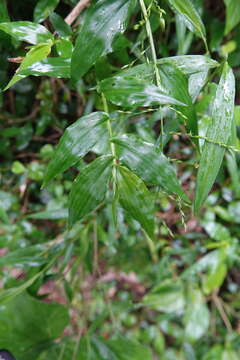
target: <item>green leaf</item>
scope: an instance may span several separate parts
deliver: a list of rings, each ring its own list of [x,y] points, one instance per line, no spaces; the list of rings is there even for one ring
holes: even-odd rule
[[[64,20],[59,14],[53,12],[53,13],[50,14],[49,19],[58,35],[62,37],[66,37],[71,36],[72,32],[72,30],[71,28]]]
[[[142,303],[152,309],[168,313],[175,312],[181,312],[185,305],[184,289],[182,283],[176,279],[176,281],[170,280],[165,280],[159,285],[155,287],[148,293],[144,297]]]
[[[142,81],[132,77],[125,77],[121,76],[115,76],[111,78],[106,79],[100,82],[99,88],[101,92],[103,92],[106,98],[113,103],[120,106],[130,107],[135,106],[140,106],[161,105],[165,104],[186,106],[186,104],[178,100],[173,97],[168,95],[163,91],[153,84]]]
[[[180,56],[166,57],[158,60],[157,62],[159,66],[162,64],[166,63],[170,63],[174,65],[180,69],[185,75],[188,75],[193,74],[198,72],[202,72],[215,67],[219,66],[219,63],[207,56],[199,55],[178,55]]]
[[[52,41],[49,41],[45,43],[40,43],[32,47],[28,53],[27,53],[20,66],[17,70],[16,73],[7,85],[4,90],[6,90],[17,82],[22,79],[26,76],[21,73],[21,71],[27,68],[32,66],[35,63],[46,58],[51,51],[52,43]]]
[[[226,8],[226,19],[224,35],[228,35],[231,30],[237,25],[239,24],[240,20],[240,2],[237,0],[224,0],[224,1]]]
[[[182,15],[186,20],[186,24],[192,32],[192,26],[194,29],[194,31],[196,35],[202,38],[207,48],[206,35],[206,31],[203,23],[199,14],[198,13],[191,0],[183,0],[185,1],[179,0],[168,0],[168,1],[174,10],[176,12]],[[188,26],[190,22],[191,26]]]
[[[66,170],[73,165],[91,149],[107,131],[106,122],[108,118],[108,114],[101,112],[96,112],[82,117],[73,124],[66,129],[54,153],[53,157],[48,166],[46,172],[44,179],[44,186],[58,174]]]
[[[59,2],[59,0],[39,0],[36,5],[34,11],[34,22],[39,23],[46,19],[50,14],[57,6]]]
[[[53,40],[53,35],[43,26],[32,22],[26,21],[18,21],[14,22],[8,22],[0,23],[0,29],[8,34],[18,40],[27,42],[31,44],[36,44],[45,42],[49,40]]]
[[[34,246],[29,246],[25,248],[21,248],[17,250],[8,252],[8,253],[3,256],[0,257],[0,266],[19,265],[39,266],[47,262],[48,259],[42,255],[42,252],[47,249],[44,246],[40,245],[36,245]]]
[[[49,304],[39,301],[25,293],[24,293],[14,299],[6,305],[0,307],[0,331],[1,335],[0,340],[0,348],[7,349],[13,353],[18,360],[27,360],[36,359],[39,355],[39,351],[38,346],[48,343],[62,335],[63,330],[67,325],[69,321],[68,313],[65,307],[59,304]]]
[[[136,220],[140,223],[142,227],[152,239],[154,235],[154,202],[153,197],[142,180],[136,176],[136,175],[126,168],[118,165],[117,170],[117,192],[121,206]]]
[[[89,7],[83,24],[80,28],[80,31],[76,42],[76,46],[73,52],[71,70],[72,78],[76,81],[84,75],[97,60],[100,57],[112,51],[112,44],[117,34],[123,33],[125,31],[131,12],[135,6],[136,0],[100,0],[93,5]]]
[[[106,155],[98,158],[85,167],[80,173],[77,177],[74,182],[70,193],[69,204],[69,223],[70,227],[77,221],[81,219],[92,211],[104,200],[107,189],[108,184],[112,170],[111,163],[112,165],[112,156]]]
[[[212,113],[212,122],[209,126],[207,132],[206,137],[214,142],[227,144],[231,135],[231,130],[234,111],[235,83],[233,72],[226,62],[223,68],[221,77],[213,104]],[[195,193],[194,210],[196,214],[204,202],[215,180],[221,165],[226,148],[208,141],[205,141],[198,171],[197,177],[196,194]]]
[[[9,21],[8,8],[7,10],[6,0],[0,0],[0,22],[7,22]]]
[[[108,340],[106,342],[109,347],[113,352],[116,355],[116,359],[121,360],[152,360],[152,355],[149,349],[145,346],[141,344],[134,340],[121,336],[117,336],[116,338]],[[109,360],[113,360],[111,359],[109,358]]]
[[[70,78],[70,60],[66,58],[57,57],[55,58],[51,58],[51,57],[41,61],[37,62],[23,70],[21,70],[21,74],[25,76],[33,75],[34,76],[47,76],[59,78]]]
[[[111,140],[121,148],[121,153],[120,160],[128,167],[140,177],[149,185],[155,185],[163,187],[167,192],[176,194],[188,202],[188,200],[179,183],[174,169],[167,158],[151,143],[143,141],[139,138],[133,135],[124,135]]]
[[[189,289],[187,307],[184,318],[185,328],[185,336],[187,340],[193,342],[201,338],[207,331],[209,325],[210,317],[209,311],[206,304],[204,299],[200,290],[196,289]]]

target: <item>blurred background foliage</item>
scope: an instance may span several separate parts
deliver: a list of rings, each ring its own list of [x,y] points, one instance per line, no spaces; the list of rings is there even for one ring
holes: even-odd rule
[[[72,182],[77,172],[73,169],[57,177],[47,188],[41,188],[46,167],[53,154],[53,150],[65,128],[81,116],[96,110],[103,110],[101,100],[95,90],[96,78],[100,80],[134,61],[141,63],[149,53],[144,23],[137,8],[125,34],[121,36],[113,52],[101,58],[76,85],[67,79],[40,77],[26,77],[5,92],[0,93],[0,167],[1,171],[0,210],[0,272],[1,276],[0,309],[0,347],[8,349],[19,359],[89,359],[126,360],[131,359],[236,360],[240,358],[240,266],[239,234],[240,214],[239,153],[234,157],[227,153],[213,189],[199,218],[193,217],[189,208],[183,210],[165,194],[161,193],[156,205],[157,230],[156,241],[149,247],[138,223],[125,215],[122,210],[118,209],[118,228],[114,224],[109,196],[106,201],[106,205],[87,217],[68,231],[66,225],[68,197]],[[237,91],[235,113],[238,136],[240,127],[239,69],[240,57],[240,6],[238,0],[192,0],[204,22],[212,58],[218,60],[226,56],[236,75]],[[166,1],[147,1],[145,5],[151,5],[149,19],[153,30],[158,57],[204,53],[204,45],[188,28],[180,15],[175,15]],[[9,1],[0,0],[0,21],[38,21],[44,13],[43,24],[54,33],[54,27],[47,14],[54,12],[64,19],[76,4],[76,0],[46,1],[41,0]],[[177,165],[179,180],[189,195],[195,186],[197,159],[192,143],[187,136],[174,135],[166,141],[165,152]],[[139,135],[150,142],[156,139],[160,130],[160,116],[157,112],[135,115],[118,112],[116,105],[110,105],[110,111],[115,112],[114,133],[119,134],[126,130]],[[0,31],[0,83],[3,90],[18,65],[8,59],[24,56],[26,45]],[[216,83],[210,82],[203,88],[196,105],[200,130],[203,135],[209,121],[210,103],[216,91]],[[106,145],[104,137],[77,165],[78,170],[95,158],[95,154],[102,154]],[[73,40],[84,17],[84,10],[69,37]],[[171,130],[177,132],[179,124],[172,113]]]

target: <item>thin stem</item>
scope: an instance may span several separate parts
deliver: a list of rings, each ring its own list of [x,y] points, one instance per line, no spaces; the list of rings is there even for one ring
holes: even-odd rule
[[[101,97],[102,95],[102,99],[104,110],[109,116],[109,111],[107,102],[104,94],[102,92]],[[109,135],[110,138],[114,137],[113,136],[112,128],[111,124],[111,120],[110,117],[108,117],[107,124]],[[116,153],[115,144],[111,142],[110,145],[112,154],[114,158],[115,160],[116,158]]]
[[[157,85],[160,87],[161,85],[160,75],[158,70],[157,63],[157,59],[155,47],[151,27],[148,16],[147,10],[145,5],[144,0],[139,0],[141,8],[145,22],[146,25],[146,29],[150,44],[154,66],[155,73]]]
[[[217,292],[214,292],[212,296],[212,299],[216,306],[217,310],[218,310],[221,317],[228,331],[228,332],[232,332],[232,326],[225,311],[223,307],[220,299],[217,294]]]
[[[65,19],[65,22],[69,25],[71,25],[76,19],[80,14],[89,4],[91,0],[80,0],[77,4],[67,16]]]
[[[157,250],[153,241],[149,236],[145,230],[143,228],[143,231],[145,235],[147,242],[147,244],[149,248],[153,263],[158,263],[158,257]]]

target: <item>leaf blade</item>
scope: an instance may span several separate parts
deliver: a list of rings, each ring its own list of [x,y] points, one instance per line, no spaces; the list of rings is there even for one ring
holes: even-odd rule
[[[50,181],[58,174],[66,170],[88,152],[107,131],[105,123],[108,118],[108,114],[101,112],[96,112],[82,117],[73,124],[66,129],[58,144],[53,157],[48,166],[45,174],[43,187]]]
[[[210,139],[211,141],[219,143],[227,144],[231,135],[232,120],[234,112],[235,82],[233,72],[227,63],[225,63],[223,69],[220,81],[217,90],[213,105],[213,111],[212,109],[213,119],[212,123],[208,128],[206,137]],[[197,181],[194,205],[194,212],[197,214],[201,206],[205,200],[215,180],[221,165],[226,147],[205,141],[199,167],[197,177]]]
[[[69,201],[69,225],[70,227],[77,221],[81,219],[88,214],[93,210],[104,200],[107,188],[107,184],[110,178],[111,172],[111,165],[113,157],[110,155],[105,155],[98,158],[85,167],[75,180],[72,187],[70,194]]]

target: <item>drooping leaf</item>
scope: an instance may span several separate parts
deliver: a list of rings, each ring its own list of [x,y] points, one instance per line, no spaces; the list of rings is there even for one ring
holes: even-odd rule
[[[147,184],[160,186],[164,188],[167,192],[176,194],[186,200],[188,200],[179,183],[174,169],[166,157],[151,143],[143,141],[139,138],[133,135],[123,135],[123,136],[115,138],[112,141],[122,149],[120,158],[122,162],[144,180]]]
[[[185,106],[186,104],[178,100],[173,97],[168,95],[156,86],[156,85],[142,81],[132,77],[114,76],[114,77],[106,79],[101,82],[99,87],[101,92],[103,92],[107,99],[116,105],[128,107],[133,106],[140,106],[161,105],[165,104]]]
[[[54,155],[47,168],[46,173],[44,179],[44,186],[58,174],[66,170],[73,165],[91,149],[107,131],[107,128],[105,123],[108,118],[108,114],[101,112],[94,112],[90,114],[82,117],[73,124],[66,129],[57,146]]]
[[[68,314],[66,308],[59,304],[49,304],[39,301],[25,293],[23,293],[4,306],[1,306],[0,311],[0,331],[1,335],[0,340],[0,348],[9,350],[20,360],[30,360],[38,357],[39,353],[38,347],[44,343],[48,343],[60,336],[67,325],[69,320]]]
[[[39,23],[46,19],[50,14],[57,6],[59,2],[59,0],[39,0],[36,5],[34,11],[34,22]]]
[[[179,0],[168,0],[169,4],[172,6],[173,10],[182,15],[186,20],[186,24],[190,23],[192,27],[188,26],[191,31],[193,26],[194,31],[198,36],[202,38],[205,44],[206,44],[206,31],[203,23],[200,16],[197,11],[192,1],[190,0],[183,0],[185,1]]]
[[[225,63],[223,69],[220,81],[217,90],[212,109],[212,122],[209,126],[207,132],[206,137],[214,142],[227,144],[231,135],[232,120],[234,112],[235,82],[233,72],[227,63]],[[226,147],[207,141],[205,141],[198,171],[197,177],[196,194],[195,193],[194,210],[196,214],[205,200],[215,180],[221,165]]]
[[[143,181],[133,173],[125,167],[119,166],[117,168],[117,192],[121,206],[136,220],[140,223],[142,227],[151,238],[153,237],[154,233],[154,203],[152,195],[147,188]]]
[[[98,158],[92,162],[83,169],[75,180],[72,187],[70,194],[69,205],[69,223],[70,227],[77,221],[81,219],[92,211],[104,200],[107,189],[107,185],[109,181],[112,170],[112,156],[106,155]]]
[[[49,41],[45,43],[40,43],[32,47],[28,53],[27,53],[20,66],[17,70],[16,73],[10,81],[5,88],[5,90],[6,90],[17,82],[22,79],[26,76],[21,73],[21,71],[27,68],[32,66],[33,64],[42,60],[46,58],[51,51],[52,43],[51,39],[50,41]]]
[[[19,21],[15,22],[8,22],[0,23],[0,29],[8,34],[18,40],[27,42],[31,44],[34,44],[43,43],[49,40],[53,40],[53,35],[43,26],[42,25],[27,21]]]
[[[21,74],[25,76],[33,75],[34,76],[47,76],[59,78],[70,78],[70,60],[66,58],[56,57],[51,58],[51,57],[41,61],[39,61],[21,71]]]
[[[240,2],[237,0],[224,0],[224,1],[226,8],[226,19],[224,35],[228,35],[231,30],[237,25],[239,24],[240,20]]]
[[[151,360],[152,356],[150,350],[145,346],[136,341],[129,339],[126,337],[121,336],[117,336],[116,338],[108,340],[106,342],[109,347],[113,352],[116,356],[116,359],[121,360]]]
[[[126,28],[130,14],[135,6],[136,0],[100,0],[88,8],[85,20],[80,30],[76,43],[72,58],[71,73],[73,79],[77,80],[85,74],[96,61],[100,57],[112,51],[112,44],[117,34],[123,33]]]
[[[186,312],[184,316],[185,328],[185,335],[187,340],[191,342],[191,341],[195,341],[202,337],[206,332],[208,328],[210,318],[209,311],[206,304],[204,299],[200,290],[191,288],[188,293],[188,297],[187,306]]]

